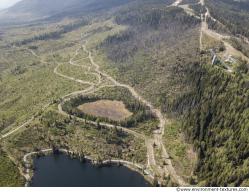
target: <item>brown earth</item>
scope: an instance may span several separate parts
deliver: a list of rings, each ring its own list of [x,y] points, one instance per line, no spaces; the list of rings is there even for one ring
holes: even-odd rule
[[[78,106],[78,110],[79,108],[82,112],[98,117],[102,117],[117,121],[120,121],[125,119],[131,116],[133,114],[128,110],[127,110],[123,102],[119,101],[104,100],[100,100],[95,102],[86,103],[82,105]]]

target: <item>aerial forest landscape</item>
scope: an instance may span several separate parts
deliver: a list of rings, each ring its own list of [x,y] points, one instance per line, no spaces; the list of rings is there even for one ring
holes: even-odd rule
[[[146,187],[249,187],[249,0],[56,0],[17,0],[5,7],[0,4],[0,187]]]

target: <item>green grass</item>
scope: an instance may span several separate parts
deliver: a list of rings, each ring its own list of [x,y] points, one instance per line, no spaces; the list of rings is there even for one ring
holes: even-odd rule
[[[87,52],[84,51],[82,47],[81,49],[79,49],[78,53],[74,58],[74,60],[78,60],[81,59],[89,57],[88,56]]]
[[[154,120],[148,120],[141,123],[138,123],[138,125],[132,129],[135,129],[133,130],[139,133],[142,133],[148,136],[152,136],[153,135],[153,131],[157,129],[159,122],[157,119],[152,119]]]
[[[187,153],[192,149],[191,145],[187,144],[185,140],[184,142],[184,137],[181,130],[182,124],[176,120],[172,120],[166,125],[165,130],[164,139],[164,143],[167,149],[175,167],[178,173],[185,176],[191,176],[193,170],[197,159],[194,153],[191,155]]]
[[[0,53],[1,62],[0,65],[2,70],[0,73],[0,108],[0,131],[7,132],[9,128],[23,123],[33,115],[41,110],[43,106],[68,94],[74,91],[85,89],[87,86],[60,77],[53,73],[54,68],[58,65],[55,61],[62,63],[68,62],[70,58],[75,54],[75,50],[79,47],[80,29],[67,34],[58,40],[40,41],[18,48],[13,48],[7,47],[7,39],[11,42],[15,40],[11,37],[18,31],[15,29],[9,29],[11,33],[5,33],[6,42],[1,42],[1,45],[4,47]],[[87,79],[88,80],[96,81],[96,77],[92,75],[84,75],[81,70],[79,70],[80,67],[71,66],[71,68],[63,65],[62,70],[83,80]],[[18,36],[19,40],[33,36],[32,30],[35,30],[31,27],[20,28],[20,36]],[[39,57],[34,56],[23,48],[33,48],[33,50]],[[82,51],[81,57],[87,55]],[[77,61],[81,63],[86,62],[88,65],[88,61]],[[41,60],[46,61],[46,63],[42,63]],[[51,30],[55,30],[52,27]]]
[[[17,187],[24,186],[24,179],[20,174],[18,169],[14,163],[8,158],[7,154],[0,149],[0,187]]]
[[[85,87],[73,82],[64,79],[57,76],[53,73],[53,68],[45,67],[38,70],[29,70],[24,74],[18,77],[10,75],[5,77],[0,85],[0,89],[5,91],[0,94],[2,99],[0,115],[2,118],[9,119],[14,118],[17,120],[14,122],[21,122],[28,118],[31,115],[41,110],[43,106],[73,91],[78,90],[84,89]]]
[[[39,112],[44,105],[57,100],[65,95],[74,91],[86,89],[86,87],[58,76],[53,73],[54,68],[60,63],[66,63],[75,54],[75,50],[79,47],[78,43],[81,32],[94,31],[103,26],[99,23],[93,25],[91,29],[84,27],[82,29],[68,33],[58,40],[38,41],[25,46],[27,48],[34,47],[33,51],[40,57],[36,58],[26,51],[20,51],[14,50],[7,54],[0,54],[2,58],[6,59],[7,64],[14,63],[10,67],[8,64],[1,75],[0,89],[2,90],[0,94],[1,97],[0,104],[1,109],[0,114],[0,123],[3,134],[15,125],[24,123],[31,116]],[[17,132],[5,140],[3,144],[10,154],[16,161],[19,167],[22,167],[22,158],[25,153],[54,146],[69,149],[77,153],[83,153],[91,156],[96,159],[108,159],[112,158],[117,159],[122,159],[139,163],[146,164],[146,148],[143,140],[138,139],[124,133],[119,133],[115,130],[103,129],[99,129],[87,124],[63,117],[57,113],[57,107],[55,103],[23,129]],[[96,82],[96,76],[83,74],[85,68],[64,64],[57,69],[64,74],[78,79]],[[79,55],[75,59],[75,63],[89,67],[90,62],[89,59],[78,60],[87,57],[87,54],[81,50]],[[28,27],[27,34],[21,36],[27,38],[29,33],[32,36]],[[17,177],[13,176],[14,182],[19,182]],[[17,71],[17,74],[13,74],[12,68]],[[120,98],[123,98],[122,94],[118,94]],[[98,94],[107,94],[100,91]],[[8,182],[13,180],[7,177]],[[110,21],[104,24],[110,25]],[[8,166],[4,165],[3,168],[8,168]],[[40,59],[47,62],[42,63]],[[3,159],[7,162],[7,157]],[[16,40],[9,37],[12,41]],[[3,185],[12,185],[4,183]],[[18,66],[22,68],[15,68]]]
[[[65,95],[77,90],[82,90],[86,88],[81,85],[76,83],[57,76],[53,73],[53,69],[55,65],[50,66],[43,66],[38,69],[32,68],[23,74],[16,76],[9,74],[4,75],[0,84],[1,94],[0,92],[1,99],[0,108],[1,106],[0,117],[0,121],[7,121],[12,119],[15,123],[19,123],[24,121],[31,115],[41,110],[42,107],[52,101],[64,96]]]
[[[74,66],[69,64],[62,64],[64,65],[60,65],[59,69],[58,67],[58,72],[62,73],[64,75],[75,78],[76,79],[92,82],[90,83],[98,83],[98,78],[97,76],[93,74],[89,74],[88,68],[78,66]]]
[[[84,58],[82,59],[74,60],[73,63],[81,66],[86,69],[94,70],[93,69],[94,67],[91,63],[89,59],[90,58]]]
[[[124,133],[118,133],[114,130],[106,129],[102,128],[102,129],[80,122],[62,116],[52,109],[42,115],[42,117],[36,120],[29,126],[27,128],[6,140],[5,146],[16,159],[21,162],[24,154],[33,151],[48,148],[52,146],[69,149],[73,151],[77,154],[82,154],[89,155],[96,159],[100,157],[103,159],[108,159],[112,158],[117,159],[123,159],[136,162],[142,164],[146,162],[146,149],[142,140],[135,138],[131,135],[128,135]]]

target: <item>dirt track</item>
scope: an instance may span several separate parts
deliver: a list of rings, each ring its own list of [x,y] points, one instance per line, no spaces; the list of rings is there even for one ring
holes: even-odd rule
[[[134,88],[126,84],[123,84],[117,81],[112,77],[103,71],[100,70],[100,66],[95,62],[91,52],[86,48],[87,41],[84,41],[84,44],[82,45],[84,52],[88,53],[88,57],[90,61],[94,68],[94,73],[99,74],[103,78],[109,80],[112,84],[111,86],[123,87],[129,90],[133,96],[135,98],[147,106],[158,119],[160,123],[159,124],[159,130],[156,131],[153,138],[146,138],[145,135],[135,132],[123,127],[118,128],[126,132],[135,136],[135,137],[139,137],[145,140],[145,143],[147,148],[148,166],[147,164],[148,169],[153,170],[157,173],[162,173],[162,170],[158,164],[156,163],[154,151],[154,144],[157,143],[157,147],[162,151],[162,157],[167,165],[162,169],[166,169],[166,174],[170,174],[173,179],[177,183],[182,186],[187,186],[186,182],[180,177],[176,173],[165,147],[163,144],[162,139],[164,132],[165,125],[166,121],[163,115],[160,110],[156,109],[150,102],[146,100],[140,95],[136,92]],[[101,83],[101,81],[99,84],[88,88],[88,91],[83,90],[83,92],[77,92],[80,94],[89,94],[95,92],[97,88]],[[62,109],[61,104],[59,104],[58,109],[61,114],[68,115]],[[105,123],[99,124],[108,128],[114,128],[115,126]],[[71,98],[68,96],[63,99],[62,103]],[[96,125],[96,122],[88,122],[94,125]],[[77,49],[74,57],[79,53]],[[70,59],[69,63],[72,64],[72,59]],[[73,93],[72,95],[76,96],[77,94]],[[84,35],[81,35],[83,39],[84,39]],[[104,88],[105,86],[100,87]]]
[[[206,6],[206,13],[204,14],[202,14],[201,18],[202,22],[201,23],[200,47],[202,50],[203,46],[203,33],[204,33],[213,38],[224,43],[226,49],[224,53],[223,52],[224,57],[234,56],[240,58],[241,58],[249,62],[249,58],[243,54],[243,53],[236,49],[229,43],[225,40],[231,38],[231,36],[227,35],[220,34],[215,31],[209,29],[208,25],[207,20],[208,17],[214,20],[215,21],[220,22],[214,18],[210,15],[209,9]],[[204,7],[205,5],[204,0],[201,0],[200,2]]]
[[[85,39],[85,35],[81,34],[82,39],[84,43],[80,45],[87,54],[91,64],[93,68],[92,72],[90,67],[86,73],[93,74],[99,77],[99,82],[97,83],[87,81],[79,80],[73,77],[68,76],[58,72],[58,68],[61,64],[60,63],[56,66],[54,70],[54,74],[72,81],[90,86],[85,89],[80,91],[73,92],[67,95],[62,98],[62,102],[58,106],[58,110],[60,114],[68,116],[68,114],[62,110],[62,104],[66,101],[78,95],[94,93],[94,92],[105,87],[122,87],[128,89],[135,98],[150,108],[151,112],[157,117],[159,121],[158,130],[154,132],[153,137],[149,138],[142,134],[126,128],[124,127],[116,126],[106,123],[101,122],[100,125],[110,129],[117,128],[127,133],[144,140],[147,150],[147,154],[148,162],[147,166],[148,172],[153,172],[154,174],[158,174],[163,175],[164,173],[171,176],[171,178],[181,186],[187,186],[188,184],[176,173],[162,140],[164,133],[164,129],[166,124],[166,120],[160,110],[155,108],[152,104],[141,96],[134,88],[129,85],[118,82],[113,77],[101,70],[99,65],[95,62],[91,52],[86,47],[87,42]],[[160,158],[161,159],[166,162],[166,165],[159,165],[155,156],[154,147],[155,143],[157,147],[162,152]],[[33,116],[32,118],[19,127],[2,136],[2,138],[6,138],[19,130],[23,128],[35,118]],[[74,59],[79,53],[80,48],[75,51],[75,55],[68,61],[70,65],[78,65],[74,63]],[[111,83],[111,85],[103,85],[103,78]],[[33,55],[39,58],[39,56],[31,50],[28,51]],[[182,1],[178,0],[171,6],[176,6]],[[96,126],[98,123],[91,121],[86,122]],[[75,117],[80,121],[86,121],[86,120]],[[85,66],[80,66],[83,68]],[[28,154],[33,154],[32,152]],[[25,179],[27,176],[25,174]]]

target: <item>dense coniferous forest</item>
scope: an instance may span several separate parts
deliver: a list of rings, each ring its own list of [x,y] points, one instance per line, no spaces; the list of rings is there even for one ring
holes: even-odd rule
[[[249,179],[249,163],[248,159],[249,155],[249,102],[249,82],[243,79],[240,74],[233,77],[227,74],[223,71],[212,68],[202,66],[195,74],[194,82],[196,82],[196,91],[192,101],[195,105],[194,109],[190,109],[185,117],[186,120],[184,124],[185,133],[189,140],[193,142],[199,157],[199,161],[196,169],[196,173],[199,177],[199,180],[205,182],[201,185],[210,186],[240,186],[245,181]]]
[[[171,94],[161,92],[157,96],[163,111],[177,117],[182,116],[183,123],[182,125],[187,141],[193,144],[195,149],[198,154],[198,163],[195,169],[195,173],[198,177],[199,184],[205,186],[239,186],[248,181],[249,171],[248,153],[249,149],[248,131],[249,115],[248,111],[249,103],[249,82],[241,78],[248,72],[245,70],[238,70],[235,76],[228,74],[221,69],[209,67],[207,62],[200,64],[199,60],[192,56],[190,61],[185,60],[184,53],[177,57],[178,63],[170,71],[175,73],[174,77],[169,76],[165,84],[166,87],[170,79],[174,79],[171,85],[177,85],[188,89],[183,89],[180,94],[174,94],[174,99]],[[116,67],[123,73],[127,72],[127,66],[132,67],[130,63],[136,61],[136,55],[142,50],[152,55],[156,55],[152,47],[160,42],[163,42],[168,45],[173,35],[166,35],[163,31],[180,33],[179,31],[186,31],[190,25],[192,27],[198,26],[199,20],[184,14],[181,9],[176,8],[147,10],[145,6],[144,8],[121,12],[116,18],[116,23],[131,26],[125,31],[116,35],[108,37],[101,46],[107,50],[108,58],[114,62]],[[237,28],[241,24],[237,23],[234,27],[230,28],[218,29],[228,33],[228,29],[233,33],[247,34],[247,28],[243,27]],[[154,61],[149,59],[150,63],[155,69],[158,63],[158,58],[154,57]],[[167,63],[168,61],[163,60],[163,71],[169,70]],[[198,14],[203,13],[199,4],[197,7],[193,6]],[[144,79],[138,79],[133,85],[141,84]],[[142,70],[146,70],[146,64]],[[152,87],[155,91],[158,87]],[[166,77],[167,72],[163,73]],[[181,25],[180,29],[177,28]]]

